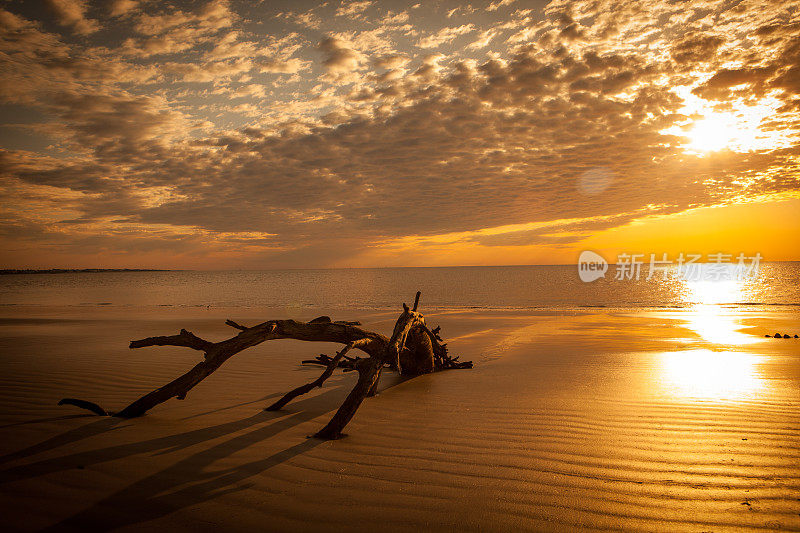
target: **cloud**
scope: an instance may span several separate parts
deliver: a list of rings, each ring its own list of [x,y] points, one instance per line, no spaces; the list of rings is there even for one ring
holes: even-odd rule
[[[109,14],[113,17],[117,17],[130,14],[138,8],[139,2],[138,0],[113,0],[108,7]]]
[[[315,30],[320,28],[323,22],[322,18],[314,12],[314,8],[302,13],[286,12],[278,13],[275,18],[282,18],[290,21],[302,27]]]
[[[491,29],[480,32],[475,41],[466,46],[469,49],[478,49],[486,47],[499,33],[495,30]]]
[[[56,15],[59,24],[71,27],[75,32],[84,35],[92,34],[100,28],[96,21],[86,18],[87,4],[86,0],[46,0],[47,7]]]
[[[231,26],[237,18],[231,9],[229,0],[211,0],[193,11],[186,11],[176,10],[161,14],[155,14],[141,13],[135,27],[136,32],[145,35],[159,35],[181,26],[190,25],[205,32],[212,31],[217,31]]]
[[[42,107],[46,112],[52,105],[52,95],[57,92],[78,93],[91,84],[96,92],[99,86],[120,83],[142,83],[152,79],[155,74],[152,67],[127,64],[117,58],[108,57],[105,52],[84,50],[75,44],[67,44],[56,34],[43,31],[40,26],[32,22],[0,10],[0,24],[4,24],[4,30],[0,36],[0,52],[4,57],[4,74],[0,79],[0,101]]]
[[[220,61],[201,63],[167,63],[162,66],[163,72],[176,76],[179,81],[204,83],[229,81],[232,78],[244,73],[250,72],[254,66],[253,60],[245,59],[240,60]]]
[[[489,4],[486,9],[488,11],[497,11],[500,7],[507,6],[512,4],[517,0],[497,0]]]
[[[126,39],[123,52],[128,55],[144,57],[160,54],[174,54],[201,46],[215,44],[217,33],[232,26],[237,19],[237,15],[231,10],[228,0],[213,0],[192,11],[174,10],[158,14],[140,13],[133,27],[138,36]]]
[[[343,40],[332,37],[327,37],[318,44],[318,49],[325,54],[325,58],[322,63],[327,71],[333,73],[341,73],[350,72],[358,69],[365,58],[357,51],[347,45]]]
[[[7,32],[16,32],[22,30],[23,28],[31,26],[31,24],[23,18],[3,9],[0,9],[0,28],[2,28],[4,34]]]
[[[456,27],[445,27],[436,32],[419,39],[416,45],[421,48],[435,48],[445,43],[448,43],[454,40],[458,36],[467,34],[475,31],[475,26],[472,24],[466,24]]]
[[[380,69],[396,69],[405,66],[409,60],[405,57],[397,54],[390,55],[377,58],[373,61],[374,67]]]
[[[6,211],[0,219],[3,238],[30,253],[35,247],[101,253],[137,249],[164,258],[171,250],[214,266],[226,255],[238,265],[331,266],[345,255],[402,253],[410,245],[444,254],[462,245],[482,248],[574,245],[591,233],[623,224],[649,213],[673,213],[692,208],[797,193],[798,65],[791,12],[750,6],[744,11],[713,2],[690,12],[680,6],[648,0],[641,2],[550,2],[543,18],[529,10],[481,10],[488,22],[457,25],[442,7],[422,5],[391,23],[378,3],[373,19],[354,19],[345,32],[332,17],[341,4],[255,17],[245,3],[203,2],[190,9],[142,3],[114,21],[120,35],[99,45],[45,30],[42,24],[0,9],[0,49],[5,61],[0,98],[16,107],[15,125],[42,140],[42,149],[0,151],[0,185]],[[788,136],[781,145],[694,155],[685,146],[691,125],[701,112],[747,110],[750,105],[770,106],[756,130]],[[433,15],[421,26],[408,21]],[[444,43],[463,44],[435,53]]]
[[[299,72],[308,68],[310,62],[302,60],[298,58],[292,58],[285,60],[265,59],[256,60],[256,64],[261,72],[288,74],[294,74]]]
[[[347,16],[351,17],[362,13],[375,2],[368,0],[364,0],[360,1],[343,1],[337,9],[335,14],[338,16]]]
[[[595,232],[610,228],[617,227],[642,217],[648,212],[641,211],[610,216],[597,216],[580,219],[564,219],[536,224],[528,224],[487,229],[475,232],[461,238],[465,241],[491,247],[505,247],[528,246],[540,244],[549,245],[571,244],[580,242]],[[661,211],[668,212],[668,208]]]
[[[679,63],[691,63],[710,61],[719,48],[726,41],[721,36],[704,33],[693,33],[688,35],[673,45],[670,53],[675,61]]]
[[[448,10],[445,14],[447,18],[452,18],[458,15],[469,15],[475,12],[477,10],[469,4],[465,6],[459,6],[455,8]]]
[[[410,17],[408,12],[403,11],[395,13],[396,12],[388,11],[384,17],[381,21],[381,25],[385,26],[389,26],[407,23]]]

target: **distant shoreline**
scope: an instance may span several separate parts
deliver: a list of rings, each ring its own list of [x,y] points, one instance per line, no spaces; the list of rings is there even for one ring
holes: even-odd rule
[[[51,274],[74,273],[93,273],[116,272],[170,272],[176,270],[164,269],[111,269],[88,268],[84,269],[0,269],[0,275],[25,274]]]

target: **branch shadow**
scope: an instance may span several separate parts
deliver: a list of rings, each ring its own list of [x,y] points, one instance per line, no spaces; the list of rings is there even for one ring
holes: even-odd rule
[[[282,411],[270,412],[260,410],[252,416],[185,432],[142,441],[111,446],[104,448],[70,454],[13,467],[0,471],[0,485],[16,481],[50,474],[76,468],[82,468],[144,453],[157,454],[169,453],[247,429],[253,426],[269,422],[283,417],[294,422],[292,426],[311,420],[334,409],[338,400],[343,400],[346,393],[345,387],[337,387],[314,397],[295,402]],[[123,420],[110,417],[106,417],[53,438],[18,453],[30,455],[92,437],[113,429],[123,422],[134,424],[133,420]],[[274,429],[276,433],[288,429],[283,422],[265,426]],[[264,433],[263,438],[273,435]],[[231,453],[238,450],[232,447]]]
[[[259,399],[230,405],[206,411],[181,418],[179,420],[187,420],[204,416],[211,414],[220,412],[257,403],[262,403],[266,401],[283,395],[283,393],[272,393]]]
[[[82,426],[72,429],[41,442],[14,452],[8,453],[0,457],[0,465],[17,460],[22,459],[68,445],[106,432],[122,426],[126,421],[122,419],[111,417],[103,417],[98,419],[96,415],[87,415],[95,418],[95,420]],[[4,481],[0,471],[0,484]]]
[[[237,486],[247,479],[285,462],[314,448],[324,441],[308,439],[286,449],[259,460],[218,471],[210,471],[206,468],[216,461],[314,417],[297,413],[275,423],[246,433],[185,458],[165,469],[134,483],[99,501],[90,507],[41,531],[108,531],[145,522],[168,515],[178,510],[246,489],[248,486]]]
[[[97,415],[91,414],[77,414],[58,417],[45,418],[21,422],[0,427],[0,429],[13,426],[20,425],[80,418],[90,418],[95,419],[90,423],[76,428],[31,446],[0,456],[0,465],[81,441],[117,428],[125,427],[135,421],[111,417],[103,417],[98,419]],[[256,400],[231,405],[207,411],[182,418],[179,420],[187,420],[243,406],[266,401],[281,395],[281,393],[273,393]],[[2,483],[2,477],[0,477],[0,483]]]
[[[0,429],[3,429],[20,426],[66,420],[82,418],[95,418],[96,415],[87,413],[85,414],[64,415],[52,417],[39,418],[35,419],[0,425]]]
[[[307,452],[325,441],[306,439],[268,457],[222,469],[211,468],[215,463],[294,427],[336,410],[352,387],[343,383],[311,398],[297,399],[281,411],[271,412],[261,410],[249,417],[176,434],[88,451],[68,454],[6,469],[0,472],[0,485],[144,454],[162,455],[234,434],[239,434],[181,459],[161,470],[129,485],[102,499],[83,510],[48,527],[43,531],[105,531],[138,524],[165,516],[182,509],[249,488],[243,482],[250,478]],[[112,418],[104,418],[5,457],[19,458],[50,450],[121,427],[120,423],[135,424],[134,420],[125,421]],[[405,382],[408,378],[382,379],[381,392]],[[228,406],[205,414],[226,410],[236,406]]]

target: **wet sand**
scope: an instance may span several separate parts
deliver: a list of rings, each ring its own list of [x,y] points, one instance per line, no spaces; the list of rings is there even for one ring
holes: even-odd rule
[[[198,352],[179,348],[127,349],[129,339],[176,333],[182,326],[212,341],[235,333],[223,324],[225,317],[246,323],[272,318],[310,319],[326,312],[336,319],[361,319],[366,328],[389,333],[398,313],[277,310],[168,309],[159,312],[112,309],[17,309],[0,316],[0,510],[7,530],[106,530],[279,531],[562,530],[574,528],[709,531],[756,529],[800,529],[800,339],[764,339],[764,333],[800,332],[800,319],[787,312],[730,311],[714,309],[637,312],[610,311],[427,312],[429,324],[439,325],[452,353],[475,362],[475,369],[450,371],[408,380],[386,375],[379,395],[364,403],[341,441],[325,442],[305,438],[326,423],[352,386],[355,375],[337,373],[324,386],[274,414],[262,410],[272,399],[320,374],[321,368],[299,366],[301,358],[332,352],[335,345],[274,340],[238,354],[181,401],[171,400],[136,420],[97,417],[72,407],[54,405],[61,396],[87,398],[113,411],[183,372],[198,361]]]

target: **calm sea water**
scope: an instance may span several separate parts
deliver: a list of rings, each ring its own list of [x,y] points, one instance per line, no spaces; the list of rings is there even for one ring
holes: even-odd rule
[[[588,283],[580,282],[576,266],[527,266],[404,268],[264,271],[200,271],[0,275],[0,304],[10,311],[14,306],[225,307],[259,308],[264,307],[395,309],[402,301],[411,302],[417,289],[423,291],[423,304],[426,309],[469,308],[513,309],[603,307],[628,308],[686,307],[698,304],[741,306],[800,306],[800,262],[762,263],[757,276],[749,279],[689,280],[679,278],[663,279],[659,273],[648,280],[646,266],[639,280],[615,280],[611,270],[605,278]]]

